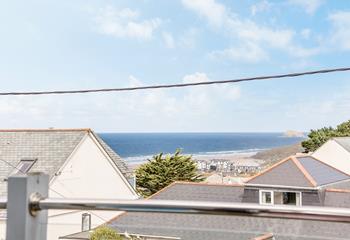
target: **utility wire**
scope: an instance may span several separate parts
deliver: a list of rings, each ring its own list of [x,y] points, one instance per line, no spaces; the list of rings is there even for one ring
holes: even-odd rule
[[[38,95],[61,94],[81,94],[86,93],[109,92],[113,92],[130,91],[152,89],[175,88],[179,88],[193,86],[218,84],[235,83],[249,81],[253,81],[283,78],[289,78],[307,75],[325,74],[326,73],[339,72],[350,71],[350,67],[345,67],[343,68],[324,69],[313,71],[299,72],[286,74],[274,75],[261,76],[244,78],[233,79],[229,80],[207,81],[203,82],[187,83],[172,84],[141,86],[137,87],[115,88],[89,89],[81,90],[72,90],[50,91],[41,91],[19,92],[0,92],[0,96],[13,95]]]

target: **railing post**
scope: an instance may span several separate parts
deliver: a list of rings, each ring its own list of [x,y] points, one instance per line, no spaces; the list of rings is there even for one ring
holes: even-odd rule
[[[40,197],[47,198],[48,194],[48,186],[49,180],[48,175],[40,173],[32,173],[34,174],[22,175],[15,175],[8,178],[8,192],[7,215],[7,223],[6,240],[46,240],[47,230],[47,211],[39,211],[32,214],[30,210],[30,199],[34,197]]]

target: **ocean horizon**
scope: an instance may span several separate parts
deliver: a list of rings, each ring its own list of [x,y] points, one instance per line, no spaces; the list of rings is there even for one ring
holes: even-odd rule
[[[225,133],[201,132],[189,133],[99,133],[100,137],[129,164],[136,164],[144,162],[153,156],[161,152],[165,154],[170,153],[174,153],[177,149],[181,149],[184,154],[199,155],[212,155],[235,154],[253,153],[268,149],[297,143],[303,140],[303,137],[285,137],[283,132],[269,132],[264,133],[260,132],[256,133],[252,132],[229,132]]]

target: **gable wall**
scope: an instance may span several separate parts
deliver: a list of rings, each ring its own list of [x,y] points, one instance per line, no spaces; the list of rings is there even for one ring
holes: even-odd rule
[[[335,141],[333,140],[329,140],[313,153],[312,156],[324,162],[329,165],[338,169],[348,174],[350,174],[350,153],[347,151]]]
[[[58,192],[66,198],[91,198],[118,199],[128,199],[130,200],[138,198],[135,193],[125,181],[127,180],[116,169],[113,163],[110,162],[89,134],[80,144],[69,160],[65,164],[58,175],[51,181],[50,188],[55,191],[50,190],[49,196],[61,198],[56,192]],[[49,211],[48,240],[56,239],[61,236],[81,231],[81,215],[85,212],[79,211],[53,211]],[[92,226],[95,227],[109,220],[121,212],[107,212],[91,211],[92,215]]]

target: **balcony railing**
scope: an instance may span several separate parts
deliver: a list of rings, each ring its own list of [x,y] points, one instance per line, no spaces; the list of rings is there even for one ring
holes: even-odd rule
[[[0,209],[7,209],[7,240],[46,240],[47,230],[47,210],[53,209],[60,210],[68,209],[73,210],[101,210],[139,212],[153,212],[172,213],[218,215],[228,215],[258,217],[312,220],[338,222],[350,222],[350,209],[346,208],[322,207],[317,207],[305,206],[301,207],[280,205],[275,206],[241,203],[205,202],[176,201],[154,200],[113,200],[91,199],[61,199],[47,198],[48,192],[48,176],[44,174],[33,174],[28,176],[20,175],[10,177],[8,183],[8,200],[4,199],[0,199]]]

